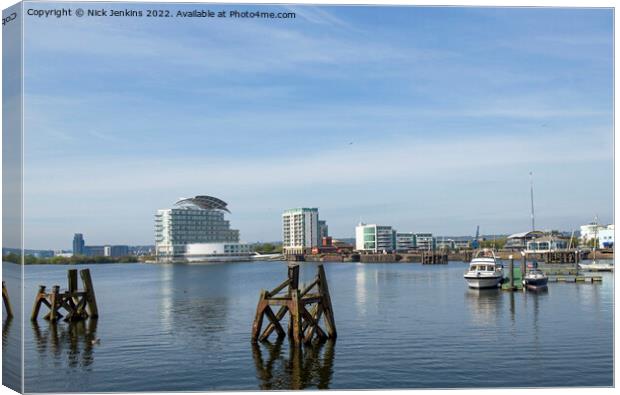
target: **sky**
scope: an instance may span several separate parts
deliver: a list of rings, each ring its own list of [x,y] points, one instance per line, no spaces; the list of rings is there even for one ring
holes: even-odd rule
[[[209,9],[214,11],[253,10],[296,13],[296,19],[25,17],[24,66],[24,194],[26,248],[70,248],[73,233],[83,233],[87,244],[153,244],[155,210],[170,207],[179,198],[204,194],[218,197],[229,203],[231,224],[246,242],[281,240],[281,212],[291,207],[317,207],[334,237],[353,237],[357,222],[391,225],[402,232],[431,232],[441,235],[473,235],[478,225],[483,234],[520,232],[530,229],[530,170],[533,174],[536,226],[541,229],[573,230],[597,217],[601,223],[613,222],[613,18],[612,9],[306,6],[156,5],[158,9],[180,10]],[[26,3],[25,9],[52,9],[61,3]],[[145,10],[154,6],[114,4],[115,9]],[[108,4],[82,4],[83,9],[113,7]]]

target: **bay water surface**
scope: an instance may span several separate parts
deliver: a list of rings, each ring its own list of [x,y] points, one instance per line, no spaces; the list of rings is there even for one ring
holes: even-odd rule
[[[463,278],[467,264],[452,261],[448,265],[325,263],[338,333],[337,341],[302,348],[290,347],[287,339],[256,345],[249,341],[260,288],[271,289],[286,279],[286,262],[238,263],[213,264],[108,264],[71,266],[39,265],[25,266],[24,368],[26,392],[182,391],[331,388],[336,389],[552,387],[613,385],[613,274],[605,273],[601,284],[550,283],[546,293],[469,290]],[[65,286],[68,268],[90,268],[101,318],[71,325],[62,321],[54,325],[40,318],[37,324],[30,323],[29,314],[39,284]],[[21,362],[13,357],[20,350],[20,312],[12,321],[4,319],[3,364],[18,369]],[[316,263],[301,263],[301,282],[310,282],[316,272]],[[3,276],[11,276],[20,269],[18,265],[3,263]],[[19,376],[4,371],[3,382],[17,381]],[[8,289],[16,301],[18,289]]]

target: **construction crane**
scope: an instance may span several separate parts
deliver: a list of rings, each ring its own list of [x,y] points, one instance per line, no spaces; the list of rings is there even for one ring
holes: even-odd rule
[[[477,227],[475,237],[473,241],[472,242],[472,249],[478,249],[479,247],[479,225],[477,225]]]

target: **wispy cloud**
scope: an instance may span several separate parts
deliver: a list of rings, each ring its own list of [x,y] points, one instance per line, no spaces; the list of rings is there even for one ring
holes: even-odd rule
[[[426,227],[433,215],[451,229],[453,224],[469,229],[476,216],[502,226],[519,226],[520,211],[520,198],[512,183],[527,169],[534,168],[552,197],[567,202],[544,207],[551,222],[561,212],[584,213],[594,206],[611,207],[613,102],[611,45],[613,12],[472,9],[404,7],[372,8],[293,6],[264,6],[299,13],[295,20],[125,20],[117,18],[26,19],[25,90],[26,162],[27,216],[39,241],[60,240],[58,234],[81,230],[103,236],[112,233],[120,239],[151,241],[153,209],[167,206],[179,196],[206,192],[230,200],[243,235],[278,238],[279,210],[290,205],[318,205],[331,220],[330,228],[349,232],[350,221],[362,216],[411,228],[417,219]],[[574,190],[574,179],[595,180],[593,188]],[[489,183],[469,184],[484,177]]]

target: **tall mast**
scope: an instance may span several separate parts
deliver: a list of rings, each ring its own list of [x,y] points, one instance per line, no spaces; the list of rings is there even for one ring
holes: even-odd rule
[[[533,178],[531,170],[529,174],[530,175],[531,191],[531,215],[532,227],[532,231],[535,231],[535,224],[534,207],[534,203],[533,184]]]

